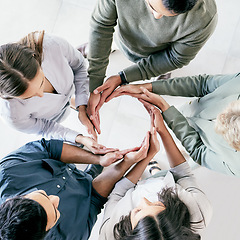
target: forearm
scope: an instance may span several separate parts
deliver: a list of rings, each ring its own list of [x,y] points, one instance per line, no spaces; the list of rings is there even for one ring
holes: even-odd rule
[[[161,95],[183,96],[184,97],[202,97],[212,92],[219,87],[229,81],[236,77],[236,75],[207,75],[202,75],[193,76],[185,77],[180,77],[164,80],[152,82],[152,92]]]
[[[204,95],[208,94],[209,89],[208,86],[209,81],[211,81],[211,77],[207,75],[197,75],[199,76],[179,77],[165,80],[157,81],[156,81],[152,83],[152,87],[153,91],[151,92],[161,95],[181,96],[188,97],[201,97]]]
[[[180,164],[186,161],[185,159],[179,150],[174,141],[172,137],[166,128],[165,126],[164,129],[160,129],[162,130],[158,132],[161,137],[163,143],[167,156],[171,168],[172,168],[179,165]]]
[[[88,71],[89,75],[89,89],[92,93],[94,89],[102,85],[103,81],[105,77],[106,69],[109,62],[109,56],[111,51],[111,47],[113,38],[114,27],[116,26],[117,20],[117,15],[116,8],[112,1],[106,0],[99,0],[93,12],[90,24],[91,26],[90,32],[89,47],[89,51],[88,55],[89,65]]]
[[[88,54],[89,66],[88,70],[89,78],[89,91],[92,92],[98,87],[102,85],[105,77],[106,71],[109,61],[109,56],[111,51],[112,37],[112,36],[104,37],[101,36],[101,34],[96,33],[92,33],[91,36],[89,44],[89,56]]]
[[[149,57],[143,58],[135,64],[128,67],[123,70],[126,76],[128,82],[132,82],[136,81],[149,79],[153,77],[156,77],[160,75],[174,70],[183,66],[182,64],[178,65],[173,64],[171,60],[168,56],[168,49],[155,53],[151,53],[150,52]]]
[[[73,130],[63,126],[59,123],[45,119],[31,118],[29,118],[25,117],[27,118],[13,120],[10,123],[13,127],[19,131],[30,134],[37,134],[47,139],[57,139],[70,142],[75,143],[75,139],[79,132]]]
[[[64,142],[60,161],[67,163],[73,163],[92,164],[99,164],[100,160],[100,156],[92,153],[76,146],[70,145]]]
[[[130,168],[132,164],[130,164],[122,160],[122,161],[108,168],[98,176],[94,179],[92,183],[94,188],[101,196],[106,197],[110,194],[115,184],[122,178],[126,171]]]
[[[61,41],[59,38],[61,49],[66,59],[66,65],[68,64],[71,69],[72,69],[74,76],[69,76],[64,80],[69,82],[72,84],[73,82],[75,89],[75,100],[76,106],[87,104],[88,100],[88,93],[89,95],[88,87],[89,83],[87,71],[87,65],[85,60],[83,56],[80,51],[79,51],[66,41],[62,39]]]
[[[88,101],[89,91],[89,80],[87,74],[87,69],[84,62],[82,64],[77,71],[74,71],[74,77],[75,95],[75,106],[77,107],[81,105],[87,105]]]
[[[136,184],[138,182],[147,166],[149,162],[152,158],[153,157],[148,157],[139,162],[127,173],[125,177],[133,183]]]
[[[202,141],[198,133],[194,128],[190,126],[187,120],[175,107],[171,106],[167,111],[163,112],[163,117],[165,121],[172,130],[176,136],[178,138],[189,153],[192,158],[196,161],[200,161],[201,163],[201,159],[203,156],[203,152],[205,151],[206,147]]]

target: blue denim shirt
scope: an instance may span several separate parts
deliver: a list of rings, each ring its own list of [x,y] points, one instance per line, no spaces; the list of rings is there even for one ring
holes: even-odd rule
[[[53,140],[47,141],[43,139],[40,141],[30,142],[7,156],[0,161],[0,203],[2,204],[6,199],[17,195],[21,195],[34,190],[44,190],[49,195],[56,195],[60,197],[59,209],[61,216],[56,225],[50,230],[45,239],[52,239],[56,240],[61,239],[71,240],[88,239],[92,228],[97,218],[97,214],[100,213],[101,209],[106,201],[106,198],[101,197],[92,187],[92,180],[91,176],[77,169],[74,164],[66,164],[60,161],[61,154],[62,150],[63,142],[59,140]]]

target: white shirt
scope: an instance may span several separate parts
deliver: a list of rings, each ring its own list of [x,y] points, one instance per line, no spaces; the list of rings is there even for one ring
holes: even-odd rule
[[[212,208],[206,196],[199,188],[187,162],[185,162],[171,169],[167,173],[165,177],[150,178],[140,182],[136,185],[134,184],[126,178],[124,178],[118,182],[109,197],[109,199],[105,207],[103,222],[100,231],[99,240],[110,240],[114,239],[113,232],[114,225],[119,222],[122,215],[127,216],[131,210],[138,206],[140,201],[144,197],[151,201],[158,201],[157,194],[159,192],[165,187],[173,187],[173,188],[182,202],[183,201],[188,208],[190,214],[190,218],[191,223],[197,223],[192,225],[193,230],[198,230],[207,226],[210,221],[212,214]]]
[[[69,110],[71,96],[75,93],[75,100],[76,106],[87,105],[89,92],[88,87],[87,67],[84,58],[80,52],[63,39],[52,35],[45,34],[43,42],[43,60],[41,66],[45,76],[56,90],[57,94],[51,93],[44,93],[44,97],[33,97],[25,100],[17,99],[10,99],[6,100],[0,98],[0,116],[9,124],[13,127],[23,132],[39,134],[46,138],[54,138],[75,143],[75,138],[79,133],[63,126],[59,123]]]

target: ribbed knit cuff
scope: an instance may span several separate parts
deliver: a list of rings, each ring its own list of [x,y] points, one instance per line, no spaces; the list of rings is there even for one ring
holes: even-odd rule
[[[121,80],[121,84],[119,85],[125,85],[130,83],[126,80],[126,78],[125,73],[122,71],[118,73],[120,76]]]

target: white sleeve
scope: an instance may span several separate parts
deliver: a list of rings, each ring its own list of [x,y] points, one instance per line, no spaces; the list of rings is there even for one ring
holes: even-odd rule
[[[28,117],[27,116],[20,119],[15,120],[11,118],[4,116],[4,120],[5,119],[7,124],[9,124],[16,129],[20,131],[25,133],[42,135],[44,138],[49,139],[57,139],[70,142],[75,143],[76,136],[80,134],[78,132],[65,127],[58,123],[57,122],[44,119],[40,119]]]
[[[75,101],[76,107],[80,106],[81,105],[87,105],[89,93],[89,80],[87,70],[87,65],[85,60],[82,54],[75,48],[65,40],[61,38],[57,37],[55,37],[55,39],[58,43],[60,47],[62,52],[66,58],[69,64],[73,71],[74,75],[75,96]]]
[[[202,229],[208,225],[211,219],[212,215],[212,207],[204,192],[203,193],[196,183],[196,179],[191,171],[191,169],[187,162],[185,162],[175,167],[170,170],[175,178],[176,183],[176,190],[179,197],[187,206],[190,213],[191,226],[193,230],[197,230]]]
[[[105,207],[104,214],[103,223],[102,225],[110,218],[114,208],[117,202],[121,200],[125,195],[127,191],[135,186],[135,184],[133,183],[125,177],[123,178],[115,184],[115,186],[108,198],[108,200]]]

